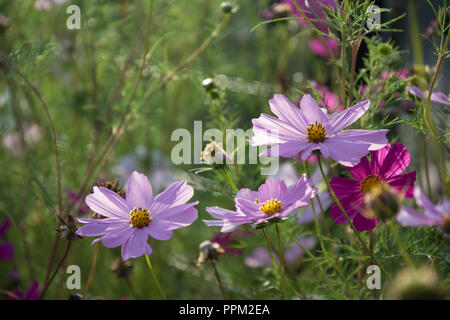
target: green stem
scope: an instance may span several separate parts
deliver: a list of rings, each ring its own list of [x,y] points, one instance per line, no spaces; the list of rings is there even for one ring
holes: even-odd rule
[[[284,277],[284,273],[282,272],[281,271],[273,256],[272,250],[270,244],[268,237],[264,229],[262,228],[261,230],[265,239],[267,248],[272,262],[274,267],[280,275],[282,279],[284,296],[286,300],[288,299],[286,286],[287,287],[286,281]]]
[[[239,190],[234,183],[231,176],[229,174],[225,167],[222,168],[225,174],[225,176],[227,180],[227,181],[235,192],[238,192]]]
[[[148,267],[152,275],[154,281],[158,289],[163,300],[167,300],[167,299],[161,287],[154,271],[151,263],[149,258],[147,254],[145,254],[146,259]]]
[[[275,223],[276,230],[277,234],[278,254],[280,262],[280,268],[282,276],[284,282],[286,282],[286,273],[285,275],[286,269],[286,265],[282,248],[281,243],[281,239],[279,230],[278,223]]]
[[[383,267],[368,249],[364,242],[361,238],[352,221],[348,215],[337,197],[328,181],[328,180],[322,166],[321,155],[317,153],[317,157],[320,170],[324,180],[333,199],[347,220],[357,238],[361,244],[362,248],[366,255],[370,256],[372,260],[375,264],[379,266],[381,270],[385,273],[390,280],[393,278],[390,275]]]
[[[399,236],[398,231],[394,222],[393,221],[389,221],[388,226],[389,224],[389,229],[391,230],[395,240],[406,262],[408,263],[409,267],[414,268],[414,264],[405,247]]]

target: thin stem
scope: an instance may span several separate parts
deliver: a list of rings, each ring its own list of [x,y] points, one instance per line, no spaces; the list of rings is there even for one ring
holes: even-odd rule
[[[60,268],[62,266],[68,255],[71,247],[72,241],[71,239],[68,240],[68,244],[67,246],[64,254],[63,257],[52,275],[49,280],[45,285],[40,296],[40,299],[43,299],[47,290],[54,279]]]
[[[322,166],[322,163],[320,154],[317,154],[318,164],[324,180],[333,199],[347,220],[348,222],[362,246],[364,252],[371,257],[372,261],[380,267],[380,268],[388,277],[391,281],[392,277],[390,275],[377,260],[373,255],[368,249],[364,242],[361,238],[352,221],[343,207],[339,200],[336,196],[328,181],[328,180]]]
[[[341,280],[344,291],[345,291],[345,285],[346,281],[345,277],[342,272],[342,270],[339,263],[335,258],[334,263],[334,264],[329,262],[329,256],[323,241],[320,228],[319,223],[314,204],[313,199],[310,200],[312,210],[313,212],[315,225],[317,236],[319,239],[322,251],[329,264],[334,268]],[[303,162],[307,176],[310,177],[310,174],[308,166],[306,161],[304,162]]]
[[[217,280],[222,296],[224,300],[228,300],[227,295],[222,282],[220,276],[216,267],[215,262],[211,261],[211,264],[213,268],[215,276]]]
[[[86,297],[87,293],[92,281],[96,266],[97,258],[100,246],[100,242],[98,242],[95,247],[92,260],[91,267],[87,282],[83,293],[83,297]]]
[[[286,275],[285,273],[286,269],[286,265],[283,252],[282,249],[281,242],[280,231],[279,233],[278,223],[275,224],[277,236],[278,252],[279,259],[280,263],[280,269],[283,281],[286,282]]]
[[[424,162],[425,168],[425,172],[427,185],[428,195],[431,200],[431,182],[429,172],[429,165],[427,153],[427,147],[426,138],[425,134],[421,134],[423,145]]]
[[[157,287],[160,292],[161,296],[164,299],[162,300],[167,300],[167,299],[161,287],[154,271],[149,258],[147,254],[145,254],[146,259],[148,267],[152,275],[154,281]]]
[[[225,167],[223,167],[223,170],[225,174],[225,176],[227,180],[227,181],[232,188],[235,192],[238,192],[239,190],[234,183],[231,177]]]
[[[404,245],[399,236],[398,231],[394,222],[390,220],[388,224],[390,229],[391,230],[395,240],[404,258],[410,267],[414,268],[414,264],[407,251]]]
[[[52,135],[52,140],[55,156],[55,162],[57,174],[57,179],[58,201],[58,209],[56,213],[57,216],[60,216],[62,211],[62,194],[61,179],[60,160],[58,147],[57,142],[57,136],[55,127],[50,113],[49,108],[46,102],[43,98],[37,85],[31,83],[31,82],[25,74],[23,74],[16,66],[15,70],[26,83],[32,90],[40,101],[45,113],[49,123]]]
[[[265,239],[267,248],[269,252],[270,257],[274,267],[280,275],[282,279],[284,295],[285,299],[288,299],[286,285],[287,287],[286,282],[284,277],[284,273],[282,273],[277,264],[273,256],[271,247],[266,233],[264,229],[262,228],[261,230]]]

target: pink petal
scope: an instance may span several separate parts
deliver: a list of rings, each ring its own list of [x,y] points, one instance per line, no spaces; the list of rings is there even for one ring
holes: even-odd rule
[[[405,174],[394,176],[386,180],[386,182],[387,182],[399,192],[399,195],[405,198],[410,198],[413,196],[414,188],[414,183],[416,179],[416,171],[412,171]]]
[[[198,216],[198,212],[193,206],[199,203],[197,201],[187,204],[180,205],[161,210],[156,214],[152,216],[153,222],[157,221],[161,221],[172,222],[177,223],[177,229],[181,224],[185,227],[191,224],[196,220]]]
[[[408,166],[410,162],[410,155],[404,146],[397,142],[391,147],[391,148],[384,159],[380,172],[380,176],[386,179],[388,179],[393,176],[397,175],[404,171]]]
[[[430,200],[423,192],[420,187],[416,187],[414,190],[414,199],[416,200],[417,204],[423,208],[424,208],[424,212],[427,217],[434,220],[434,221],[438,221],[441,220],[441,214],[436,208]]]
[[[352,221],[354,225],[356,230],[360,232],[374,229],[377,225],[377,219],[368,219],[361,215],[362,214],[356,214]]]
[[[151,214],[155,214],[159,211],[170,207],[186,203],[193,196],[194,192],[193,188],[191,186],[187,185],[186,181],[178,181],[173,183],[166,189],[155,197],[153,201],[152,205],[149,211]]]
[[[127,260],[130,258],[136,258],[146,253],[149,254],[151,253],[151,249],[147,242],[148,236],[147,232],[143,229],[136,228],[135,232],[131,234],[128,240],[124,243],[122,247],[122,259]]]
[[[306,148],[309,144],[309,142],[305,139],[306,140],[290,141],[286,142],[266,150],[261,153],[261,155],[275,157],[281,156],[282,157],[288,158],[293,157],[297,155]]]
[[[330,124],[333,128],[335,132],[339,131],[349,126],[359,119],[370,107],[370,100],[365,100],[339,113],[332,115],[329,121]]]
[[[300,102],[301,110],[305,117],[309,124],[310,123],[314,123],[317,121],[319,122],[326,127],[327,127],[328,123],[328,118],[327,116],[319,107],[316,100],[314,100],[310,94],[305,94],[302,98]]]
[[[295,128],[300,132],[305,133],[307,125],[308,125],[307,121],[305,117],[298,107],[291,103],[288,98],[283,95],[279,94],[275,94],[273,99],[269,100],[270,110],[280,119],[288,123]]]
[[[431,226],[435,224],[435,221],[424,215],[408,207],[403,207],[400,211],[397,216],[397,220],[401,225],[406,226],[414,227],[427,226]]]
[[[105,188],[101,187],[94,187],[93,189],[94,193],[87,196],[85,202],[90,208],[90,209],[99,214],[107,217],[116,218],[129,219],[129,215],[130,209],[126,201],[122,197],[115,193]]]
[[[359,164],[353,167],[349,167],[347,168],[349,172],[354,178],[358,180],[358,185],[361,180],[362,180],[369,175],[371,175],[375,172],[371,170],[371,168],[369,162],[366,157],[362,157],[361,160]]]
[[[144,174],[134,171],[131,175],[128,180],[126,194],[126,199],[128,203],[131,208],[140,206],[145,208],[149,208],[151,204],[153,196],[152,187],[148,179]]]
[[[261,185],[258,189],[258,200],[260,203],[268,200],[278,198],[276,199],[281,199],[281,197],[287,190],[287,188],[283,180],[277,180],[267,179],[264,184]]]

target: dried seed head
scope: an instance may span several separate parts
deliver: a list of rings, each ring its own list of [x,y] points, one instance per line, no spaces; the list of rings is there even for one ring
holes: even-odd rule
[[[78,222],[74,216],[69,214],[65,220],[61,218],[59,218],[61,223],[60,227],[56,230],[60,233],[60,237],[68,240],[73,241],[80,239],[80,236],[77,235],[76,232],[78,228]]]
[[[113,262],[111,266],[111,271],[115,273],[118,277],[123,278],[125,278],[129,276],[133,267],[131,262],[128,260],[124,261],[121,257],[117,257]]]
[[[199,257],[197,262],[197,266],[199,267],[208,261],[215,262],[219,261],[218,260],[220,255],[225,253],[225,250],[221,247],[219,243],[215,242],[211,242],[210,240],[207,240],[202,242],[199,246],[200,252]]]

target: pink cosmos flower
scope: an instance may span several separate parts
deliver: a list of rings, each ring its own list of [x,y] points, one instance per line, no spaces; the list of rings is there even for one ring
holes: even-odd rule
[[[33,281],[25,293],[18,290],[14,290],[11,294],[8,294],[8,300],[39,300],[40,296],[39,287],[39,285],[37,281]]]
[[[282,219],[293,213],[295,209],[308,205],[308,201],[315,196],[317,189],[313,187],[312,180],[303,175],[294,185],[288,188],[283,180],[275,180],[267,179],[265,183],[259,187],[258,191],[253,191],[246,188],[240,190],[237,194],[235,200],[236,211],[234,211],[218,207],[207,207],[206,209],[212,216],[219,220],[203,220],[207,226],[222,226],[221,232],[226,233],[235,230],[238,226],[251,223],[255,226],[273,219]]]
[[[333,54],[334,58],[338,58],[339,47],[338,49],[338,44],[337,40],[334,39],[329,37],[324,37],[325,42],[328,44],[328,48],[327,46],[320,38],[316,37],[313,38],[308,41],[308,45],[311,51],[315,54],[319,56],[327,59],[331,59]],[[330,51],[331,49],[331,53],[330,55]]]
[[[406,198],[412,197],[416,175],[415,171],[401,174],[408,166],[410,162],[410,155],[404,146],[397,142],[392,146],[389,144],[381,150],[371,152],[371,158],[370,162],[366,157],[362,158],[360,163],[356,167],[347,168],[353,178],[333,177],[330,183],[330,185],[358,231],[372,230],[377,224],[377,219],[368,219],[361,214],[366,208],[364,202],[364,198],[365,194],[371,192],[372,188],[384,183],[387,183],[397,191],[399,196]],[[337,205],[333,204],[331,208],[331,215],[335,222],[341,224],[347,223],[346,219]]]
[[[450,97],[442,92],[432,92],[430,100],[434,102],[450,106]],[[413,95],[420,99],[427,99],[428,97],[428,91],[423,91],[419,89],[419,88],[415,86],[412,86],[408,88],[408,92]]]
[[[291,6],[291,10],[293,11],[295,15],[299,17],[299,22],[307,27],[309,24],[303,17],[302,13],[298,11],[294,3],[295,1],[298,6],[302,11],[307,18],[317,29],[325,33],[329,32],[328,31],[328,25],[325,23],[326,21],[327,8],[335,10],[337,9],[336,2],[338,1],[332,0],[287,0],[286,2]]]
[[[414,197],[417,204],[423,208],[424,214],[419,213],[415,210],[405,206],[402,208],[397,216],[397,221],[404,226],[416,227],[425,226],[436,226],[444,233],[446,237],[450,237],[450,200],[446,197],[437,205],[433,205],[429,198],[425,195],[419,187],[415,187],[414,192]]]
[[[268,267],[273,265],[267,248],[263,247],[258,247],[249,255],[245,259],[245,264],[248,266],[253,268]],[[284,257],[286,264],[290,265],[304,255],[304,250],[300,247],[294,242],[284,251]],[[297,239],[300,244],[308,250],[310,250],[314,247],[315,243],[315,239],[312,237],[301,237]],[[277,263],[279,264],[279,259],[275,252],[272,252],[273,256]]]
[[[115,193],[103,187],[93,187],[94,192],[86,197],[86,204],[95,212],[107,218],[103,219],[91,219],[77,218],[80,223],[88,223],[77,230],[78,235],[87,237],[94,236],[101,236],[91,243],[100,241],[108,248],[122,246],[122,259],[135,258],[145,254],[151,254],[152,250],[147,241],[149,235],[158,240],[169,240],[172,236],[172,230],[188,226],[197,219],[197,211],[194,207],[198,202],[185,203],[193,196],[193,188],[185,183],[187,181],[175,182],[157,196],[153,197],[152,187],[146,176],[135,171],[129,178],[126,193],[126,199]]]
[[[329,30],[326,20],[327,9],[337,10],[336,2],[333,0],[287,0],[286,3],[290,5],[292,12],[299,18],[299,23],[305,26],[309,26],[309,23],[305,20],[303,15],[319,30],[324,33],[328,34]],[[314,37],[309,42],[309,47],[312,52],[317,55],[328,59],[332,58],[329,49],[319,37]],[[334,38],[323,36],[326,42],[330,48],[332,53],[336,59],[338,55],[338,43]],[[302,10],[302,13],[298,11],[294,3],[295,1],[300,9]]]
[[[306,161],[314,150],[319,150],[325,158],[330,157],[344,166],[355,166],[368,152],[383,148],[388,142],[386,136],[387,130],[363,130],[359,129],[343,130],[359,119],[368,109],[371,101],[365,100],[342,112],[329,115],[325,110],[321,109],[311,95],[304,95],[300,102],[300,108],[291,103],[285,96],[277,94],[269,102],[271,111],[279,118],[264,114],[257,119],[252,119],[254,135],[250,141],[252,146],[267,145],[276,146],[263,152],[263,155],[272,156],[293,157],[298,155],[302,161]]]

